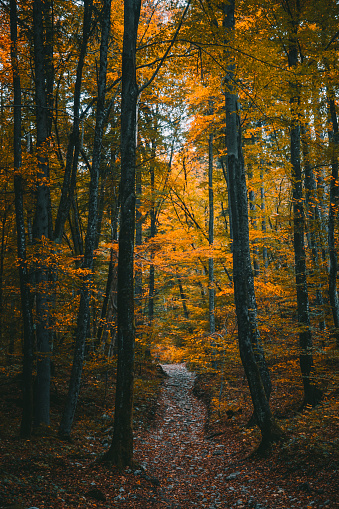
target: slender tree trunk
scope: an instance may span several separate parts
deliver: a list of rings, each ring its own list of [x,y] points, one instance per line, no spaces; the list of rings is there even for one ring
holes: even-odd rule
[[[47,95],[47,74],[52,64],[46,58],[46,51],[50,52],[50,48],[46,49],[46,34],[51,30],[52,18],[52,12],[46,12],[48,6],[43,6],[41,0],[34,0],[33,7],[34,64],[35,70],[36,129],[37,133],[37,156],[38,166],[37,177],[36,206],[33,227],[33,238],[40,252],[38,266],[35,271],[36,297],[36,329],[37,351],[37,374],[35,385],[34,423],[37,427],[41,424],[49,425],[50,421],[50,357],[51,353],[50,336],[50,300],[49,289],[50,269],[47,264],[47,257],[45,242],[50,237],[51,229],[51,204],[50,200],[48,151],[51,123],[50,117],[52,113],[49,107]]]
[[[317,195],[316,183],[311,165],[306,128],[302,125],[301,130],[305,177],[306,202],[306,206],[308,222],[308,230],[309,246],[311,250],[314,269],[314,273],[318,282],[316,282],[316,304],[319,317],[319,330],[324,331],[326,326],[325,319],[323,294],[320,279],[319,249],[317,236],[316,232],[320,226],[319,222],[320,212],[317,203],[318,200]]]
[[[4,206],[4,210],[3,215],[1,221],[1,236],[0,259],[0,344],[2,344],[3,330],[3,318],[4,314],[3,301],[3,282],[4,266],[4,262],[6,246],[6,238],[7,214],[7,205],[5,202]],[[5,197],[7,194],[7,188],[5,191]]]
[[[141,165],[136,170],[136,226],[135,243],[138,248],[142,245],[142,214],[140,210],[141,206],[142,186],[142,176]],[[142,298],[143,290],[142,285],[143,281],[142,272],[142,262],[140,258],[139,258],[136,264],[135,271],[135,297],[136,325],[142,324],[143,303]]]
[[[93,257],[97,239],[98,211],[98,200],[99,178],[101,158],[101,148],[105,115],[105,97],[107,66],[108,43],[109,39],[110,25],[111,0],[103,0],[103,11],[101,21],[100,65],[98,83],[98,93],[95,130],[94,137],[90,184],[88,222],[85,243],[85,250],[82,268],[89,271],[88,275],[84,276],[81,288],[80,301],[77,322],[75,349],[69,388],[64,411],[59,430],[60,435],[65,436],[70,435],[80,389],[81,376],[85,351],[86,336],[90,314],[90,285],[92,278],[91,274],[93,270]]]
[[[112,331],[112,326],[113,316],[116,316],[117,270],[117,266],[118,258],[115,250],[111,249],[110,252],[110,260],[105,293],[101,312],[100,323],[97,336],[97,347],[102,349],[105,355],[113,352],[115,345],[115,332],[112,336],[112,340],[109,346],[107,344],[108,331]],[[117,242],[117,231],[120,205],[118,197],[116,195],[116,189],[114,183],[114,175],[113,177],[113,193],[111,191],[111,196],[113,195],[113,200],[111,204],[110,217],[111,215],[111,242]]]
[[[20,289],[24,336],[23,355],[23,378],[22,382],[23,398],[23,409],[20,430],[21,437],[28,438],[31,434],[32,421],[33,413],[33,397],[32,378],[33,356],[33,346],[34,338],[33,323],[26,257],[26,247],[24,213],[23,202],[23,189],[21,171],[21,89],[17,50],[17,4],[16,0],[10,0],[10,19],[11,41],[11,58],[13,77],[14,99],[14,184],[16,219],[18,261],[19,267]]]
[[[83,237],[83,232],[81,226],[79,215],[76,191],[75,192],[72,202],[71,208],[68,219],[70,228],[73,245],[74,252],[75,256],[80,257],[84,254]]]
[[[209,246],[211,250],[213,249],[214,237],[214,207],[213,184],[213,134],[210,134],[209,137],[208,147],[209,147],[208,181],[209,185],[209,235],[208,233]],[[209,282],[208,286],[209,290],[209,329],[211,334],[215,333],[215,299],[214,276],[214,258],[210,254],[209,259],[209,269],[208,267]]]
[[[256,217],[256,212],[255,193],[253,189],[250,189],[249,194],[249,201],[250,219],[252,228],[255,230],[257,226]],[[260,269],[258,259],[258,252],[257,241],[253,239],[252,244],[253,267],[254,276],[257,277],[260,273]],[[248,172],[248,176],[249,180],[253,180],[253,173],[251,167]]]
[[[112,443],[104,457],[104,461],[109,461],[122,468],[133,463],[133,395],[135,338],[134,309],[133,269],[135,222],[135,177],[136,155],[136,133],[138,90],[136,79],[136,44],[141,4],[141,0],[124,0],[124,26],[122,64],[121,140],[121,182],[120,187],[121,219],[119,239],[118,278],[118,358],[114,424]]]
[[[111,248],[110,253],[110,258],[108,274],[107,278],[106,287],[103,303],[100,318],[100,324],[98,330],[96,344],[98,348],[102,344],[103,334],[106,328],[105,323],[106,318],[108,309],[108,305],[112,290],[113,286],[113,282],[116,276],[116,269],[115,271],[116,263],[116,258],[115,253]]]
[[[335,334],[337,346],[339,347],[339,302],[337,288],[337,279],[338,263],[335,242],[335,220],[338,214],[339,198],[338,167],[338,152],[339,142],[338,123],[334,97],[329,97],[329,108],[333,133],[331,141],[332,147],[332,158],[331,167],[332,169],[330,185],[330,201],[329,208],[328,231],[328,237],[330,264],[329,275],[329,294],[335,330]]]
[[[54,239],[57,243],[61,243],[63,233],[64,225],[67,219],[74,198],[74,194],[76,183],[77,168],[80,149],[79,131],[80,129],[80,107],[81,95],[82,75],[91,29],[93,6],[93,0],[84,0],[83,35],[76,75],[74,92],[73,115],[73,125],[68,144],[66,158],[66,164],[61,196],[56,218],[54,232]]]
[[[269,404],[269,396],[271,389],[270,379],[259,337],[257,326],[256,306],[250,253],[247,192],[244,163],[242,152],[241,135],[237,94],[233,91],[234,65],[230,62],[225,82],[226,90],[226,128],[227,168],[231,213],[233,228],[233,268],[234,290],[238,329],[239,348],[242,361],[248,381],[257,422],[260,428],[262,437],[261,447],[265,448],[280,436],[280,432],[273,418]],[[230,37],[234,26],[234,0],[232,0],[227,4],[223,4],[224,16],[224,27],[226,31],[226,37]]]
[[[150,217],[151,221],[150,230],[150,234],[149,238],[151,242],[150,258],[149,281],[148,315],[149,323],[151,328],[153,324],[154,312],[154,302],[155,280],[154,254],[154,249],[153,240],[156,234],[156,216],[155,193],[155,164],[154,164],[156,152],[156,144],[154,140],[152,140],[152,149],[151,154],[150,173],[151,195],[151,202]]]
[[[113,291],[116,295],[117,277],[117,256],[115,251],[111,248],[110,253],[110,260],[105,292],[100,319],[100,325],[98,329],[97,340],[97,347],[103,346],[103,351],[105,351],[105,343],[108,331],[108,320],[112,320],[112,315],[114,310],[112,305],[110,310],[109,303],[115,300],[112,295]],[[119,202],[114,191],[114,206],[111,206],[110,216],[111,214],[111,242],[117,242],[117,227],[119,212]]]
[[[264,176],[263,169],[261,168],[260,175],[261,184],[260,191],[261,202],[260,206],[261,212],[261,229],[264,235],[266,235],[267,228],[266,227],[266,210],[265,197]],[[263,258],[263,263],[266,270],[268,267],[268,257],[267,248],[265,244],[266,243],[266,239],[265,238],[264,242],[262,254]],[[262,167],[263,163],[263,161],[261,161],[261,167]]]
[[[291,115],[290,139],[292,174],[293,210],[294,240],[295,264],[295,272],[297,296],[298,320],[300,327],[299,337],[300,355],[300,365],[304,389],[304,405],[310,404],[315,406],[321,397],[321,393],[312,380],[313,365],[312,344],[312,336],[311,332],[306,270],[306,258],[304,241],[305,233],[305,219],[303,201],[302,178],[300,159],[301,139],[299,108],[299,93],[297,85],[291,82],[291,97],[290,101]],[[298,47],[295,39],[295,35],[292,34],[288,54],[288,62],[290,67],[295,68],[298,63]]]
[[[187,297],[184,291],[181,278],[179,275],[178,271],[176,271],[178,284],[179,288],[180,295],[182,303],[184,315],[186,320],[189,320],[189,312],[187,306]]]
[[[232,212],[230,204],[230,193],[229,178],[227,170],[227,162],[225,162],[223,158],[222,159],[221,157],[220,162],[222,166],[223,172],[227,187],[228,203],[228,209],[229,225],[230,247],[231,253],[233,250],[233,227],[232,216]],[[222,209],[224,218],[226,224],[226,211],[223,206],[223,203],[222,205]],[[227,230],[227,223],[226,225],[226,232]]]

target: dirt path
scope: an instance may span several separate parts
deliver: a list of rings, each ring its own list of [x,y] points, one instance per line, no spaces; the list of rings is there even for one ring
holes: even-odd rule
[[[155,430],[147,436],[139,436],[136,440],[136,458],[145,469],[146,474],[139,470],[134,475],[147,476],[152,482],[153,486],[150,490],[148,499],[141,502],[144,507],[167,508],[188,508],[192,507],[207,508],[245,508],[266,509],[276,507],[295,508],[304,506],[292,502],[282,489],[265,478],[265,492],[272,490],[279,501],[276,505],[269,504],[260,493],[260,486],[254,491],[251,486],[253,473],[248,472],[236,461],[238,451],[231,442],[227,448],[227,438],[222,441],[216,439],[212,440],[204,437],[204,428],[206,413],[204,405],[193,396],[192,391],[194,380],[194,374],[189,372],[184,364],[162,366],[169,376],[165,382],[159,405],[158,419]],[[136,500],[139,495],[133,494]]]
[[[200,486],[197,480],[202,473],[206,473],[206,467],[203,460],[212,454],[216,447],[204,440],[204,426],[206,415],[205,406],[192,395],[194,375],[187,370],[184,364],[176,365],[164,365],[163,368],[170,377],[165,381],[159,406],[159,418],[155,431],[137,445],[137,456],[144,459],[142,463],[148,472],[152,473],[160,482],[160,486],[149,501],[159,507],[184,507],[189,502],[191,507],[212,507],[211,502],[220,503],[219,496],[214,486]],[[147,460],[147,452],[150,448],[152,452],[151,457]]]
[[[333,500],[326,500],[326,495],[318,496],[317,490],[301,477],[297,479],[280,475],[279,471],[272,469],[269,461],[259,462],[247,459],[238,436],[230,434],[208,439],[204,434],[206,411],[204,405],[193,396],[192,391],[195,375],[187,370],[184,364],[162,365],[169,377],[165,382],[160,399],[156,427],[148,434],[136,434],[135,457],[145,470],[134,470],[135,479],[148,479],[150,488],[145,498],[145,491],[139,496],[137,492],[131,493],[127,504],[126,495],[122,494],[120,507],[169,509],[208,508],[240,509],[244,508],[259,509],[302,509],[331,508],[338,507]],[[119,503],[119,496],[114,500]]]

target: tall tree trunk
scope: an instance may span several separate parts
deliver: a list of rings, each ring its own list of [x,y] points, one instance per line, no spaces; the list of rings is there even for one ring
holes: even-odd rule
[[[321,393],[312,380],[313,365],[312,344],[312,336],[310,322],[309,303],[306,272],[305,235],[305,218],[303,202],[302,177],[300,160],[301,140],[301,135],[299,105],[300,101],[298,86],[295,82],[290,83],[291,89],[290,107],[291,111],[290,144],[292,172],[293,214],[294,240],[295,266],[296,289],[297,294],[298,321],[300,328],[299,336],[300,356],[300,367],[303,381],[304,393],[304,405],[310,404],[315,406],[321,397]],[[289,67],[296,68],[298,63],[298,47],[295,33],[291,33],[290,38],[290,46],[288,50],[288,61]]]
[[[208,174],[209,196],[209,231],[208,235],[209,247],[212,251],[214,240],[214,207],[213,184],[213,134],[210,134],[208,144],[209,153],[208,162]],[[208,286],[209,290],[209,329],[211,334],[215,333],[215,299],[214,276],[214,258],[210,254],[209,259],[209,266],[208,268],[209,282]]]
[[[150,258],[149,281],[148,311],[148,318],[150,327],[152,328],[154,315],[154,302],[155,280],[154,251],[154,247],[153,240],[156,234],[156,215],[155,192],[155,166],[156,144],[155,140],[152,140],[151,149],[150,175],[151,193],[151,202],[150,217],[151,221],[150,228],[150,234],[149,238],[151,242]]]
[[[100,319],[100,325],[98,329],[97,340],[97,347],[103,346],[102,347],[105,352],[105,343],[108,332],[108,326],[107,319],[111,320],[112,317],[107,315],[112,315],[115,309],[110,309],[109,303],[115,301],[112,297],[112,292],[116,293],[117,273],[117,256],[115,250],[111,249],[110,252],[110,259],[105,292]],[[114,195],[114,205],[112,202],[110,211],[111,219],[111,241],[112,243],[117,241],[117,228],[119,212],[119,201],[116,195],[114,187],[113,197]]]
[[[337,288],[337,279],[338,263],[335,242],[335,219],[338,215],[339,197],[338,168],[338,153],[339,141],[338,124],[334,96],[328,98],[330,115],[332,126],[332,132],[333,132],[331,141],[332,147],[332,158],[331,167],[332,169],[330,185],[330,201],[329,208],[328,231],[328,238],[330,262],[329,277],[329,294],[335,330],[335,334],[337,346],[339,347],[339,302]]]
[[[250,219],[252,228],[255,230],[257,226],[256,216],[256,212],[255,193],[253,189],[250,189],[249,194],[249,201]],[[253,270],[255,278],[260,275],[260,269],[258,259],[258,253],[257,240],[252,241]],[[251,166],[248,170],[248,179],[251,180],[253,179],[253,174]]]
[[[266,211],[265,196],[264,177],[263,168],[262,170],[263,161],[261,161],[261,166],[260,177],[261,183],[260,192],[261,202],[260,206],[262,218],[261,219],[261,229],[264,235],[265,236],[266,236],[266,230],[267,232],[266,223]],[[265,238],[262,253],[264,266],[266,270],[268,267],[268,257],[267,248],[265,244],[266,242],[266,238],[264,237]]]
[[[184,315],[186,320],[189,320],[189,312],[187,306],[187,297],[184,291],[181,278],[179,275],[178,271],[176,269],[176,273],[179,289],[180,295],[182,303]]]
[[[49,179],[49,168],[48,153],[51,123],[50,117],[52,113],[49,107],[47,95],[47,72],[50,72],[51,62],[46,59],[46,52],[50,53],[50,47],[47,48],[46,35],[51,29],[52,21],[51,4],[43,5],[42,0],[34,0],[33,7],[34,64],[35,79],[36,120],[37,142],[37,156],[38,166],[37,177],[36,206],[33,227],[33,238],[40,252],[38,266],[35,271],[36,297],[36,329],[37,351],[37,374],[35,386],[34,422],[37,427],[41,424],[49,425],[50,421],[50,357],[51,353],[50,336],[50,301],[49,288],[50,270],[48,266],[45,242],[51,235],[51,209]],[[45,11],[49,6],[49,12]]]
[[[100,318],[100,324],[98,328],[97,338],[96,343],[97,348],[102,346],[103,351],[106,345],[102,345],[105,334],[104,334],[107,329],[106,320],[108,312],[109,305],[109,301],[111,297],[111,293],[113,288],[113,283],[116,278],[116,257],[115,253],[113,249],[110,249],[110,258],[108,274],[107,278],[106,287],[103,303]]]
[[[76,339],[72,369],[68,392],[64,411],[59,430],[60,435],[65,436],[70,435],[80,389],[81,376],[85,351],[86,336],[90,314],[90,285],[92,278],[94,250],[96,246],[97,236],[98,214],[98,198],[100,163],[101,163],[101,148],[105,115],[105,96],[107,69],[107,60],[110,25],[111,0],[103,0],[103,6],[101,22],[100,64],[98,82],[98,91],[95,132],[94,137],[89,196],[89,206],[84,258],[82,268],[88,270],[88,275],[84,276],[81,287],[80,302],[77,321]]]
[[[234,91],[234,65],[230,63],[225,81],[226,111],[226,128],[227,168],[231,213],[233,228],[233,258],[234,290],[238,329],[238,335],[240,355],[248,381],[257,422],[260,428],[262,437],[261,447],[266,447],[280,436],[280,432],[273,418],[269,404],[269,396],[271,389],[270,378],[260,341],[257,325],[256,306],[250,253],[247,190],[243,157],[237,95]],[[227,4],[223,4],[224,18],[224,27],[228,38],[234,28],[234,0],[232,0]]]
[[[133,463],[133,395],[135,338],[134,307],[133,269],[135,222],[135,177],[136,155],[136,132],[138,89],[136,78],[136,44],[141,5],[141,0],[124,0],[124,26],[122,64],[121,138],[121,181],[120,188],[121,218],[119,240],[118,278],[118,355],[117,378],[113,435],[111,446],[104,457],[104,461],[109,461],[122,468]]]
[[[140,210],[141,208],[142,182],[142,177],[141,164],[136,171],[136,230],[135,243],[138,248],[142,245],[142,214]],[[143,291],[142,284],[143,280],[142,275],[142,262],[140,257],[136,263],[135,272],[135,297],[136,325],[142,324],[142,315],[143,311],[142,306],[143,302],[142,297]]]
[[[3,319],[4,315],[3,300],[3,283],[4,267],[4,263],[6,247],[6,238],[7,216],[7,185],[5,191],[5,201],[4,206],[3,215],[1,219],[1,232],[0,263],[0,342],[2,345],[3,329]]]
[[[301,132],[305,177],[306,202],[306,206],[308,222],[308,230],[309,246],[311,250],[315,276],[317,280],[316,285],[316,299],[317,313],[319,316],[319,330],[324,332],[326,325],[325,321],[324,304],[322,286],[320,280],[320,273],[319,254],[320,250],[318,244],[317,231],[320,226],[320,213],[318,205],[317,188],[311,164],[308,143],[308,134],[305,126],[301,126]]]
[[[20,435],[26,438],[31,435],[31,431],[33,411],[32,372],[33,362],[33,346],[34,338],[33,323],[26,257],[25,223],[24,219],[23,196],[23,189],[21,171],[22,158],[21,157],[21,89],[17,50],[17,4],[16,0],[10,0],[10,19],[11,41],[11,58],[13,77],[14,100],[14,184],[18,256],[20,285],[21,305],[23,324],[24,337],[23,354],[23,378],[22,382],[23,398],[23,409],[20,430]]]

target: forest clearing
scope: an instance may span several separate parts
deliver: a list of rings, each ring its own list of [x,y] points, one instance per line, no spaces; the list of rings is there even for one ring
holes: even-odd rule
[[[338,506],[339,428],[339,299],[338,295],[339,171],[338,109],[339,105],[339,5],[337,0],[170,0],[0,0],[0,506],[14,509],[86,507],[232,508],[333,508]]]

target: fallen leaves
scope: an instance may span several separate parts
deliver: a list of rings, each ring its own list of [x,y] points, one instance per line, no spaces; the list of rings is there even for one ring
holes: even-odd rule
[[[20,441],[10,432],[0,443],[1,458],[0,507],[6,507],[17,503],[17,509],[25,509],[34,506],[40,509],[98,508],[145,509],[152,507],[157,509],[216,508],[232,509],[255,508],[259,509],[300,508],[334,508],[338,500],[335,468],[310,471],[289,464],[282,459],[280,445],[274,446],[270,459],[248,458],[250,436],[242,435],[233,418],[211,423],[206,430],[206,406],[192,395],[194,376],[182,365],[163,366],[170,376],[165,379],[161,396],[158,401],[155,421],[148,431],[137,421],[135,432],[135,458],[137,466],[120,472],[113,468],[108,468],[96,461],[103,450],[103,443],[107,438],[107,422],[100,419],[105,412],[101,409],[95,426],[91,425],[92,420],[80,420],[72,444],[59,441],[55,435],[44,437],[33,437],[31,441]],[[13,430],[18,423],[19,411],[13,423]],[[147,400],[142,398],[143,405]]]

